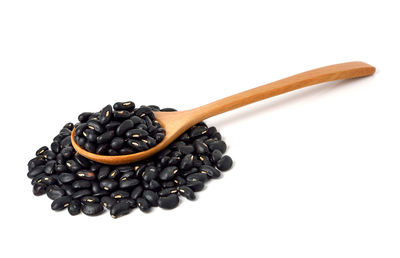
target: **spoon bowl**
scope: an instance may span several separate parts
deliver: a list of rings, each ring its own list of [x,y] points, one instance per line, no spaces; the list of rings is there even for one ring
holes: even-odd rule
[[[254,88],[210,103],[191,110],[170,112],[154,112],[156,119],[165,130],[165,136],[163,140],[155,146],[145,151],[127,155],[120,155],[114,156],[100,155],[86,151],[77,144],[74,139],[75,133],[75,128],[71,134],[71,141],[74,148],[78,153],[87,158],[100,163],[112,165],[117,165],[126,164],[142,160],[151,156],[164,149],[188,129],[207,118],[247,105],[264,99],[308,86],[330,81],[356,78],[368,76],[374,74],[376,68],[363,62],[348,62],[324,67],[312,70],[302,73],[277,81]]]

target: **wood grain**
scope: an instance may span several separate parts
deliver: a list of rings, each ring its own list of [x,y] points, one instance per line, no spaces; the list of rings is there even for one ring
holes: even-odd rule
[[[155,117],[166,131],[165,139],[154,147],[146,151],[129,155],[109,156],[99,155],[88,152],[78,146],[74,140],[75,131],[74,129],[71,135],[73,146],[78,153],[90,159],[101,163],[113,165],[121,164],[125,164],[144,159],[153,155],[165,148],[188,129],[199,122],[210,117],[259,101],[268,98],[305,87],[325,82],[363,77],[374,74],[376,68],[363,62],[348,62],[324,67],[312,70],[270,83],[230,96],[190,110],[173,112],[155,112]]]

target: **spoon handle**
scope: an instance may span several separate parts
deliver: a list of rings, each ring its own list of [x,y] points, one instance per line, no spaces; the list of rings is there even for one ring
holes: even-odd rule
[[[188,111],[192,114],[192,120],[201,121],[207,118],[235,109],[264,99],[278,95],[304,87],[330,81],[357,78],[371,75],[375,72],[375,68],[368,64],[361,62],[349,62],[323,67],[308,71],[283,79],[267,84],[221,99]]]

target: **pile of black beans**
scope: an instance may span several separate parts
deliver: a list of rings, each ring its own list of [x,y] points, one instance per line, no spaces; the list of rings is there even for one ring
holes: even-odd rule
[[[165,135],[165,131],[156,120],[151,107],[143,106],[136,108],[134,102],[128,101],[126,102],[116,102],[113,106],[107,105],[99,112],[94,113],[90,112],[84,112],[78,116],[79,123],[75,125],[75,142],[81,147],[90,152],[102,155],[126,155],[147,150],[162,141]]]
[[[179,195],[193,201],[196,197],[194,193],[203,189],[205,183],[211,179],[220,177],[222,171],[230,170],[233,160],[225,154],[226,145],[215,127],[208,127],[203,121],[188,130],[161,152],[145,160],[126,165],[116,166],[104,165],[87,159],[77,153],[72,146],[70,137],[74,124],[68,122],[54,138],[50,148],[43,146],[36,151],[36,156],[28,162],[28,176],[31,180],[34,195],[38,196],[46,194],[52,201],[51,208],[57,211],[65,209],[72,215],[82,213],[93,216],[103,213],[108,208],[111,215],[114,219],[127,214],[137,206],[142,212],[148,212],[153,207],[160,207],[164,209],[173,209],[179,205]],[[152,111],[175,111],[171,108],[161,109],[156,106],[147,106]],[[85,119],[79,119],[83,120],[78,124],[84,123]]]

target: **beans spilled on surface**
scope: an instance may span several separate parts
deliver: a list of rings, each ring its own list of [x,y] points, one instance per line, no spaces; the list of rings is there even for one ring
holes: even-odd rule
[[[142,151],[154,146],[164,138],[165,132],[155,119],[153,111],[171,112],[176,110],[169,108],[162,109],[153,105],[136,108],[132,101],[115,103],[113,108],[109,105],[96,113],[85,112],[79,115],[77,124],[67,123],[54,138],[50,148],[43,146],[36,151],[36,156],[28,162],[28,177],[32,179],[33,191],[34,195],[39,196],[45,194],[52,200],[51,208],[57,211],[65,209],[72,215],[82,213],[93,216],[103,213],[105,209],[109,209],[111,217],[115,218],[125,215],[137,208],[144,212],[148,212],[153,207],[160,207],[164,209],[172,209],[177,207],[179,203],[179,195],[193,201],[196,192],[201,191],[208,180],[220,177],[222,171],[229,170],[232,166],[232,159],[224,154],[226,150],[226,145],[215,127],[209,127],[203,122],[193,126],[161,152],[145,160],[126,165],[116,166],[104,165],[90,160],[76,153],[72,146],[70,137],[72,129],[76,129],[76,142],[88,151],[104,155],[114,155],[129,154]]]

